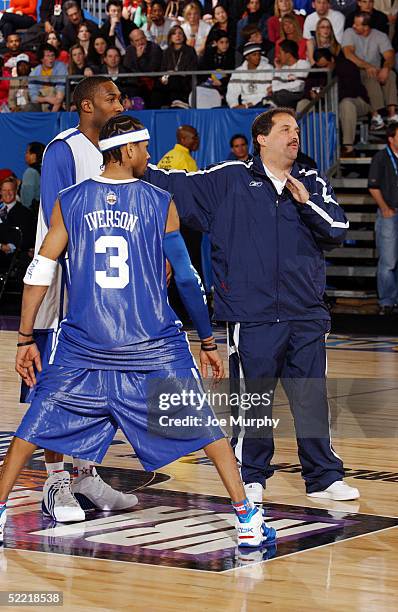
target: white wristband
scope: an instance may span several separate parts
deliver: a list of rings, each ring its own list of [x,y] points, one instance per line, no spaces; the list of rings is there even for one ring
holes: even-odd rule
[[[23,282],[28,285],[49,286],[51,285],[55,277],[58,265],[57,261],[55,261],[40,255],[36,255],[27,269]]]

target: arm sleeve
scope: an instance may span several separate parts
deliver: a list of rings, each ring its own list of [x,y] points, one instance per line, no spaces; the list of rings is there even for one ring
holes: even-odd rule
[[[239,104],[239,96],[241,92],[241,88],[240,83],[234,80],[234,74],[228,84],[226,96],[226,102],[230,108]]]
[[[384,166],[381,156],[376,154],[376,155],[372,160],[368,176],[368,188],[373,189],[381,189],[382,182],[385,171],[383,166]]]
[[[44,156],[41,177],[41,204],[43,211],[45,221],[48,228],[54,205],[58,196],[59,191],[76,183],[76,175],[74,159],[70,147],[64,142],[59,140],[52,143],[46,151]]]
[[[176,231],[165,234],[163,242],[163,249],[166,257],[169,261],[174,271],[175,282],[181,298],[198,333],[200,340],[212,336],[212,331],[207,306],[207,301],[203,285],[200,277],[191,263],[185,243],[179,231]]]
[[[310,197],[306,204],[299,206],[300,215],[303,221],[312,231],[315,238],[322,248],[334,247],[342,243],[346,235],[349,225],[349,223],[342,208],[338,204],[336,197],[330,184],[326,177],[320,177],[316,171],[310,171],[315,177],[315,184],[314,193],[310,193]]]
[[[144,179],[156,186],[160,187],[172,194],[182,223],[195,230],[208,233],[220,202],[224,200],[227,184],[227,171],[223,164],[194,172],[177,171],[173,170],[169,171],[159,169],[149,163]]]

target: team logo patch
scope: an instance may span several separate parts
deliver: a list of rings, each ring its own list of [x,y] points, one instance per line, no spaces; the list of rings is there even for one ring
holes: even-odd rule
[[[110,205],[115,205],[117,201],[117,197],[115,193],[111,191],[111,192],[108,193],[106,197],[106,202]]]
[[[249,184],[250,187],[258,187],[262,186],[263,183],[260,180],[259,182],[252,180]]]
[[[158,486],[169,477],[161,473],[151,474],[138,470],[107,468],[100,468],[101,476],[114,487],[127,491],[137,490],[139,504],[129,511],[122,513],[87,512],[85,522],[72,524],[56,524],[40,512],[41,487],[46,477],[43,462],[33,461],[20,477],[9,504],[10,509],[5,532],[5,546],[12,549],[44,551],[50,553],[183,568],[202,571],[222,572],[306,550],[398,526],[398,518],[335,511],[271,503],[266,505],[267,523],[278,531],[278,542],[260,550],[237,550],[233,510],[227,498],[170,491],[157,488],[151,489],[152,483]],[[18,512],[13,512],[13,507],[18,507]],[[21,513],[23,505],[27,510]]]

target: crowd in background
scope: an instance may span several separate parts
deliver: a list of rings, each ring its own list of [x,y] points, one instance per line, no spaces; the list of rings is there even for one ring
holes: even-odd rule
[[[359,114],[371,113],[373,130],[384,127],[384,115],[390,120],[396,120],[397,92],[396,88],[395,53],[398,49],[398,33],[395,29],[398,3],[384,0],[269,0],[196,0],[184,2],[179,0],[108,0],[105,7],[106,17],[101,25],[85,16],[78,1],[43,0],[37,13],[35,0],[10,0],[10,9],[0,14],[0,73],[12,79],[0,81],[0,107],[2,111],[59,111],[65,109],[65,75],[85,76],[104,73],[114,79],[122,93],[125,109],[186,107],[190,104],[192,77],[177,74],[185,71],[206,70],[209,74],[198,77],[197,98],[203,105],[213,107],[225,105],[233,108],[264,107],[281,104],[294,107],[299,103],[315,100],[326,81],[314,83],[309,72],[313,66],[344,75],[347,90],[341,98],[361,98],[349,108],[350,121]],[[159,72],[159,77],[118,75]],[[352,150],[351,134],[346,133],[346,153]],[[360,85],[360,95],[348,84],[353,81]],[[71,79],[71,88],[78,82]],[[234,70],[231,76],[225,70]]]

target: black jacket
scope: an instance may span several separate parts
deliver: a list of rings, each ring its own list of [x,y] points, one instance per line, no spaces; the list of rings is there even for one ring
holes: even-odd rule
[[[131,45],[127,47],[125,55],[123,59],[123,64],[125,72],[156,72],[160,71],[162,56],[162,52],[159,46],[155,43],[148,41],[143,55],[138,59],[137,56],[135,47]]]
[[[122,17],[121,22],[123,38],[125,46],[128,47],[130,43],[129,35],[132,30],[137,29],[137,27],[131,20],[127,20]],[[100,33],[113,47],[115,44],[115,35],[111,36],[109,35],[111,24],[108,18],[104,23],[100,29]]]
[[[0,243],[11,243],[18,247],[19,245],[23,250],[27,250],[35,246],[36,223],[33,213],[19,202],[17,202],[10,211],[5,222],[0,223]],[[22,241],[20,244],[20,234],[15,228],[15,226],[19,228],[22,234]]]

